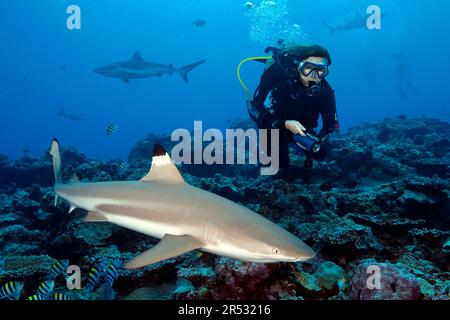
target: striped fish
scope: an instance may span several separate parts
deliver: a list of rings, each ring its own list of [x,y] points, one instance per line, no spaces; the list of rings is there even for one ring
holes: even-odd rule
[[[10,281],[0,288],[0,300],[6,299],[15,300],[19,299],[20,295],[21,292],[24,286],[24,283],[20,282]]]
[[[118,277],[118,267],[120,264],[120,262],[116,260],[108,265],[105,271],[105,281],[108,287],[111,289],[115,281]]]
[[[53,300],[60,301],[71,300],[69,296],[63,293],[55,293],[51,295],[51,299]]]
[[[54,278],[55,278],[61,274],[64,273],[64,275],[69,265],[69,261],[67,260],[58,260],[51,266],[50,275]]]
[[[94,290],[97,285],[99,282],[101,274],[101,267],[97,266],[95,266],[91,268],[89,273],[88,275],[86,287],[84,288],[90,291]]]
[[[2,256],[0,256],[0,276],[2,276],[4,271],[4,260]]]
[[[112,124],[112,123],[108,125],[106,129],[106,134],[107,136],[111,136],[115,134],[118,128],[118,125],[116,124]]]
[[[55,286],[55,282],[51,280],[47,280],[49,281],[45,281],[40,284],[37,290],[37,295],[41,295],[45,296],[51,294],[53,291]]]
[[[119,165],[118,169],[118,173],[122,175],[127,173],[129,170],[129,166],[127,162],[123,162]]]
[[[47,300],[46,296],[38,294],[34,294],[36,295],[29,296],[26,300],[33,301],[40,301]]]
[[[0,275],[0,285],[6,281],[7,279],[7,275]]]

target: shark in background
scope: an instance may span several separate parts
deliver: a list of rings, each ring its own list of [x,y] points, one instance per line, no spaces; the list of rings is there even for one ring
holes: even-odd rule
[[[64,107],[60,107],[59,111],[57,115],[60,117],[62,117],[72,121],[78,122],[82,122],[85,120],[83,115],[77,112],[67,109]]]
[[[70,203],[70,212],[78,208],[88,211],[88,215],[84,218],[84,222],[108,222],[160,239],[158,244],[125,264],[125,269],[136,269],[195,250],[199,250],[246,261],[265,263],[307,261],[315,257],[315,252],[301,240],[278,225],[245,207],[222,197],[187,184],[164,148],[157,144],[154,149],[152,165],[148,174],[139,181],[80,183],[63,184],[61,172],[62,165],[58,140],[53,140],[50,152],[52,156],[55,178],[54,190],[56,194],[55,205],[59,196]]]
[[[166,74],[171,76],[175,73],[179,74],[184,81],[189,83],[187,74],[205,62],[205,59],[186,66],[179,68],[174,67],[173,64],[166,65],[145,61],[142,56],[139,50],[136,51],[131,60],[113,63],[93,70],[94,72],[107,77],[117,78],[120,79],[126,83],[129,83],[131,79],[141,79],[153,77],[160,77]]]
[[[332,36],[337,32],[344,32],[361,29],[367,29],[367,21],[370,15],[368,14],[362,14],[358,12],[356,12],[353,16],[353,18],[347,22],[341,24],[334,27],[329,24],[324,20],[323,21],[324,24],[328,29],[330,33],[330,36]],[[381,18],[385,16],[384,12],[381,16]]]

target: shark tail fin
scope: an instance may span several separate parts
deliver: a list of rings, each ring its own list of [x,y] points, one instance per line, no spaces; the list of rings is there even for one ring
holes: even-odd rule
[[[59,143],[57,139],[53,139],[51,146],[50,153],[52,157],[53,168],[54,172],[55,180],[55,185],[63,183],[62,182],[62,163],[60,153]],[[55,197],[55,206],[56,206],[58,198],[57,194]]]
[[[206,60],[201,60],[201,61],[185,66],[179,69],[178,68],[178,72],[182,78],[185,82],[189,82],[188,77],[187,77],[189,72],[196,68],[200,65],[206,62],[204,61]]]
[[[336,29],[331,26],[324,20],[323,19],[323,24],[326,26],[330,33],[330,36],[333,36],[334,32],[335,34]]]

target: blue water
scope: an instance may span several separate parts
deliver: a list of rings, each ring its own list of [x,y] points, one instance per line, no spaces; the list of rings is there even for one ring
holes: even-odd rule
[[[29,148],[33,156],[39,156],[48,149],[51,138],[58,137],[64,146],[72,145],[94,158],[126,157],[133,144],[150,133],[168,133],[177,128],[193,128],[193,120],[202,120],[205,127],[225,128],[229,120],[248,117],[245,110],[245,95],[236,78],[236,67],[243,58],[262,54],[267,45],[252,38],[249,33],[251,20],[243,6],[243,0],[132,0],[70,0],[6,0],[0,2],[0,108],[0,152],[14,158],[21,156],[23,148]],[[340,120],[343,130],[364,121],[373,121],[400,114],[417,117],[423,114],[448,121],[449,103],[448,87],[450,46],[448,40],[450,33],[445,13],[450,11],[450,2],[442,0],[425,1],[421,0],[329,0],[315,1],[290,0],[288,20],[300,26],[305,35],[301,42],[322,44],[330,50],[333,60],[332,72],[329,79],[336,92]],[[178,75],[132,81],[128,85],[117,79],[106,78],[92,72],[94,68],[113,62],[130,59],[137,48],[146,60],[164,64],[172,63],[178,67],[203,59],[208,62],[192,72],[189,84],[184,83]],[[334,25],[344,22],[356,12],[364,13],[370,4],[378,4],[386,15],[382,21],[382,30],[359,30],[337,33],[331,38],[322,20]],[[412,80],[421,93],[417,96],[411,93],[402,98],[397,89],[398,79],[394,71],[392,54],[400,51],[407,53],[411,59]],[[82,29],[69,31],[66,26],[66,8],[73,3],[81,7],[82,14]],[[262,71],[263,65],[250,63],[245,66],[243,76],[250,88],[254,89]],[[86,120],[80,123],[56,116],[61,106],[82,114]],[[110,122],[118,124],[119,129],[113,137],[105,136],[105,128]],[[194,28],[191,22],[201,18],[209,22],[203,28]]]

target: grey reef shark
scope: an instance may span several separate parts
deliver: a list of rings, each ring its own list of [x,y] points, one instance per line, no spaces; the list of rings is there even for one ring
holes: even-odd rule
[[[173,64],[166,65],[149,62],[144,60],[139,50],[136,51],[131,60],[113,63],[93,70],[94,72],[107,77],[116,78],[120,79],[126,83],[129,83],[131,79],[141,79],[153,77],[160,77],[166,74],[171,76],[177,72],[185,82],[188,82],[188,73],[202,64],[205,63],[205,59],[186,66],[179,68],[174,67]]]

